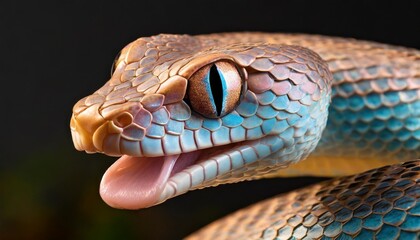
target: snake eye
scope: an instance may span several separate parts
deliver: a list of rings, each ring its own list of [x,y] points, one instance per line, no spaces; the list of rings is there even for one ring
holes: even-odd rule
[[[194,73],[189,80],[188,87],[188,100],[193,110],[208,118],[216,118],[221,117],[231,112],[236,107],[240,100],[243,82],[240,74],[234,64],[224,61],[220,61],[206,66]]]
[[[115,72],[116,66],[117,66],[119,62],[118,60],[121,54],[121,50],[116,56],[111,67],[111,78],[114,72]]]

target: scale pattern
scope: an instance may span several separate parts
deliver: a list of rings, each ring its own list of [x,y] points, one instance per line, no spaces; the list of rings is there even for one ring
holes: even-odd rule
[[[332,102],[329,109],[328,123],[318,147],[308,160],[314,159],[317,163],[319,171],[306,165],[298,169],[292,166],[285,175],[307,175],[334,176],[354,173],[352,165],[365,165],[359,168],[367,170],[375,166],[394,163],[415,158],[420,155],[420,58],[420,54],[418,50],[365,41],[344,38],[328,37],[313,35],[289,34],[275,34],[260,33],[256,34],[217,34],[211,35],[219,41],[235,42],[237,37],[246,42],[264,42],[303,46],[315,51],[327,62],[328,66],[334,77],[332,84]],[[340,170],[339,165],[344,166],[349,170],[344,171]],[[336,160],[340,158],[344,159],[338,164]],[[380,161],[376,156],[381,156]]]
[[[107,84],[90,96],[79,101],[75,106],[72,121],[73,133],[78,128],[93,136],[89,139],[73,134],[76,147],[91,152],[101,152],[112,155],[158,156],[214,147],[268,135],[275,120],[284,120],[287,112],[292,114],[301,106],[311,103],[307,100],[317,101],[329,83],[329,72],[316,56],[301,47],[286,47],[278,44],[298,45],[314,50],[326,61],[333,76],[330,111],[327,128],[315,153],[311,155],[320,163],[338,158],[357,159],[367,163],[380,154],[382,165],[410,159],[420,154],[420,53],[416,50],[357,40],[308,35],[249,33],[231,33],[199,36],[177,35],[162,35],[140,38],[123,49],[117,61],[115,72]],[[248,90],[241,105],[230,114],[221,119],[211,120],[191,111],[190,107],[183,101],[189,77],[202,66],[222,59],[228,59],[244,69],[248,76]],[[344,174],[332,167],[335,163],[329,163],[330,172],[318,171],[323,175],[339,175]],[[95,123],[75,124],[76,120],[83,122],[92,121],[91,112],[100,112]],[[314,174],[310,172],[296,172],[300,174]],[[282,123],[277,121],[275,129]],[[299,161],[293,158],[289,163]],[[288,128],[293,127],[288,120]]]
[[[201,155],[192,166],[171,175],[160,197],[160,202],[192,190],[220,184],[280,175],[346,175],[361,170],[405,161],[420,156],[420,52],[417,50],[351,39],[298,34],[230,33],[193,36],[164,34],[140,38],[126,46],[116,60],[115,69],[110,80],[96,92],[78,102],[73,109],[71,124],[73,141],[77,149],[89,152],[99,152],[114,156],[128,155],[143,157],[165,156],[198,151]],[[199,237],[240,239],[277,238],[310,239],[315,238],[336,239],[383,237],[417,239],[419,230],[419,161],[379,169],[351,177],[341,178],[275,198],[232,215],[227,222],[218,222],[199,232]],[[242,78],[244,87],[239,104],[227,115],[214,119],[207,118],[192,110],[188,103],[188,82],[197,71],[219,61],[228,62],[236,67]]]
[[[116,67],[111,79],[101,88],[92,95],[79,101],[75,106],[71,124],[73,136],[76,148],[115,156],[126,155],[151,157],[184,153],[199,150],[204,151],[201,155],[207,157],[196,162],[200,163],[173,175],[166,185],[160,199],[162,201],[197,188],[258,178],[305,158],[314,150],[326,125],[328,108],[330,101],[332,76],[325,62],[314,52],[298,46],[289,46],[266,43],[218,43],[210,39],[202,39],[190,36],[168,35],[159,35],[148,38],[140,38],[123,49],[116,63]],[[210,119],[192,111],[186,100],[187,79],[204,66],[221,60],[228,61],[237,66],[244,76],[246,87],[239,105],[230,113],[220,118]],[[97,123],[92,123],[94,119],[98,119]]]
[[[348,177],[340,178],[318,184],[269,199],[238,211],[207,226],[186,239],[283,239],[414,239],[418,239],[420,235],[420,160],[401,164],[384,167]]]

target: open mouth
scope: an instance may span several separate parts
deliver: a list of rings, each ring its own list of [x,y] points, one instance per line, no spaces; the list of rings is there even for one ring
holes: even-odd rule
[[[136,157],[125,155],[119,159],[107,170],[102,179],[100,187],[100,194],[104,201],[109,205],[116,208],[129,209],[137,209],[149,207],[160,203],[170,198],[181,194],[193,189],[213,185],[218,185],[216,179],[221,176],[250,164],[254,163],[258,160],[264,158],[283,147],[283,142],[281,138],[273,136],[267,136],[258,140],[240,142],[212,148],[174,155],[163,156],[159,157]]]
[[[182,154],[158,157],[135,157],[124,155],[113,164],[106,172],[103,177],[100,187],[100,193],[105,202],[113,207],[128,209],[136,209],[148,207],[157,203],[157,201],[163,189],[169,178],[178,172],[194,164],[201,152],[196,151],[191,153]]]

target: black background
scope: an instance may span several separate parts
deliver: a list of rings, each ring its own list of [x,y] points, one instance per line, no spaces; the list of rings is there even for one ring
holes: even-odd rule
[[[271,179],[224,186],[193,192],[173,199],[159,206],[140,211],[122,211],[109,208],[99,199],[98,186],[102,174],[114,159],[109,157],[76,152],[73,148],[68,125],[73,104],[79,99],[99,88],[108,78],[111,64],[117,52],[128,43],[139,37],[163,33],[180,33],[195,34],[232,31],[302,32],[358,38],[416,48],[420,48],[420,1],[326,1],[257,1],[232,0],[214,1],[139,1],[50,1],[1,1],[0,6],[0,31],[1,129],[0,183],[0,239],[47,239],[51,238],[74,239],[178,239],[219,217],[258,200],[319,180],[314,178],[292,179]]]

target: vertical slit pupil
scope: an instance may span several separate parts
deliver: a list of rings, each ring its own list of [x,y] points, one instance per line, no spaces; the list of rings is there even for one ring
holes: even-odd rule
[[[217,115],[217,117],[221,115],[223,99],[223,91],[222,80],[218,70],[217,71],[217,66],[213,65],[210,70],[209,76],[209,80],[214,103],[216,107]]]

